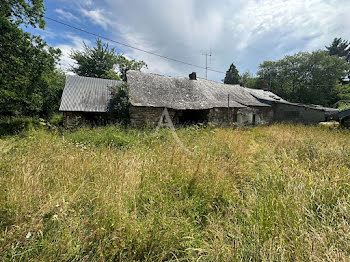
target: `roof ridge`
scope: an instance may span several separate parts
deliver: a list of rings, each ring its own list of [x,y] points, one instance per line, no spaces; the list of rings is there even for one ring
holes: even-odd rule
[[[150,73],[143,72],[138,70],[128,70],[131,72],[139,72],[145,75],[153,75],[163,77],[174,79],[183,79],[191,81],[196,81],[196,80],[190,80],[188,77],[184,76],[171,76],[163,75],[155,73],[150,72]],[[197,77],[197,80],[199,79],[200,80],[211,82],[218,84],[221,84],[227,86],[232,86],[246,88],[244,87],[243,87],[238,84],[230,85],[232,84],[227,84],[220,82],[212,80],[206,79],[199,77]]]

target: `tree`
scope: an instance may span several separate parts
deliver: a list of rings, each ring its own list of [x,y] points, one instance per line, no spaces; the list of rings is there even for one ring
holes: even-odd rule
[[[5,19],[9,22],[17,26],[23,24],[30,25],[34,27],[39,26],[39,28],[44,29],[45,23],[43,18],[45,10],[44,7],[43,0],[2,0],[0,4],[0,17]]]
[[[147,68],[147,64],[143,61],[141,61],[129,60],[122,55],[118,53],[117,58],[117,66],[119,71],[119,75],[120,77],[123,81],[127,81],[127,79],[126,74],[128,70],[140,70],[145,67],[146,68]]]
[[[330,46],[326,46],[327,51],[328,49],[328,54],[332,56],[333,55],[347,59],[347,60],[350,64],[350,42],[342,39],[343,38],[335,38]]]
[[[72,67],[72,71],[77,74],[81,76],[113,79],[117,80],[121,79],[126,82],[126,72],[129,70],[140,70],[144,67],[147,67],[146,63],[142,61],[129,60],[120,54],[116,54],[115,48],[109,48],[109,44],[103,44],[101,40],[97,38],[96,43],[96,47],[89,47],[84,43],[84,51],[73,51],[70,57],[76,61],[76,65]],[[115,72],[113,69],[117,66],[118,72]]]
[[[241,83],[243,86],[247,86],[246,85],[248,81],[248,80],[252,78],[252,76],[249,71],[246,72],[240,75]]]
[[[63,81],[55,81],[59,74],[56,69],[56,65],[60,55],[60,50],[50,47],[38,36],[33,36],[19,28],[20,24],[44,27],[44,22],[42,18],[44,11],[42,1],[5,0],[1,2],[0,31],[0,105],[0,114],[10,116],[14,115],[45,116],[52,113],[53,108],[57,108],[63,86]]]
[[[311,53],[301,52],[291,56],[287,56],[278,61],[266,61],[259,66],[258,75],[260,79],[269,84],[269,89],[285,99],[296,102],[301,102],[315,104],[320,104],[326,106],[332,106],[340,99],[337,84],[339,79],[350,67],[345,60],[335,56],[329,56],[326,51],[315,51]]]
[[[230,84],[234,85],[235,84],[239,84],[240,82],[240,77],[238,71],[233,63],[232,63],[229,69],[226,73],[226,75],[224,79],[224,83],[226,84]]]
[[[343,38],[335,38],[330,46],[326,46],[327,51],[328,49],[328,54],[331,56],[338,56],[338,57],[346,59],[346,60],[350,65],[350,42],[342,39]],[[347,78],[343,76],[340,78],[340,82],[343,84],[345,84],[349,82],[343,81]],[[347,77],[350,78],[350,71],[347,72]]]
[[[337,89],[338,87],[338,92],[340,100],[336,103],[336,107],[337,106],[339,110],[346,110],[350,109],[350,85],[346,85],[338,84]]]
[[[114,64],[116,64],[116,57],[114,48],[109,48],[108,44],[103,44],[101,40],[97,38],[96,43],[96,47],[91,47],[87,46],[84,42],[84,51],[72,51],[71,58],[76,61],[76,65],[71,68],[73,72],[81,76],[100,78],[109,74],[111,74],[111,70],[113,69]]]

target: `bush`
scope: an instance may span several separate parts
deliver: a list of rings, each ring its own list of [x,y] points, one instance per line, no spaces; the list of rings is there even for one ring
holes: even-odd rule
[[[112,98],[109,108],[110,114],[109,113],[111,121],[116,120],[123,124],[127,124],[130,122],[129,105],[130,107],[129,96],[129,91],[127,83],[123,83],[123,85],[117,88]]]
[[[61,113],[57,113],[55,114],[49,119],[49,123],[54,126],[59,127],[57,126],[62,126],[63,124],[63,114]]]
[[[42,121],[40,121],[40,119],[33,118],[29,118],[13,117],[14,118],[9,118],[1,119],[0,122],[0,137],[5,136],[18,134],[24,131],[27,131],[31,129],[34,129],[42,127]]]

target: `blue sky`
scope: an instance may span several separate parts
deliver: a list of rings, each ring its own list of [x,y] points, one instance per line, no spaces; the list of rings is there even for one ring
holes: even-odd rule
[[[84,0],[45,0],[46,16],[51,17],[106,37],[150,51],[205,67],[205,57],[201,54],[211,50],[213,55],[210,60],[209,66],[214,69],[225,72],[233,61],[241,73],[248,71],[255,74],[260,63],[266,60],[276,60],[288,55],[301,51],[310,51],[323,48],[331,42],[335,36],[350,40],[350,21],[348,17],[350,8],[350,0],[223,0],[219,1],[205,0]],[[66,70],[74,62],[68,57],[72,49],[79,50],[83,48],[83,41],[89,45],[93,45],[95,41],[94,37],[47,20],[47,24],[44,31],[27,27],[28,32],[42,35],[49,44],[62,50],[61,67]],[[195,70],[200,77],[206,76],[204,70],[173,62],[111,43],[109,44],[119,52],[130,58],[145,61],[149,67],[146,71],[164,75],[179,76],[186,76],[191,72]],[[225,75],[212,72],[208,72],[208,78],[217,81],[221,81]]]

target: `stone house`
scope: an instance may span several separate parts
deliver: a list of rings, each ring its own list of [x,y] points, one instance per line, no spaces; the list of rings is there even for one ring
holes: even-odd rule
[[[154,74],[145,73],[138,71],[128,71],[127,80],[129,88],[130,111],[130,118],[132,126],[156,126],[166,107],[172,120],[175,125],[183,125],[195,123],[201,123],[215,125],[235,125],[239,126],[254,125],[276,122],[287,121],[313,124],[326,120],[329,115],[339,112],[335,109],[313,105],[308,105],[289,102],[268,91],[245,88],[238,85],[228,85],[199,78],[193,73],[188,77],[170,77]],[[122,85],[121,81],[110,80],[68,75],[62,97],[60,109],[64,115],[64,120],[67,125],[79,119],[85,121],[102,122],[109,111],[112,96],[115,89]]]
[[[131,123],[136,126],[154,126],[158,123],[160,116],[165,108],[167,108],[174,124],[182,125],[190,123],[207,123],[215,125],[252,125],[272,122],[271,121],[273,117],[271,106],[260,102],[242,87],[238,85],[227,85],[199,78],[197,79],[194,72],[188,78],[184,77],[170,77],[154,74],[148,74],[138,71],[129,71],[127,74],[127,80],[129,88]]]

